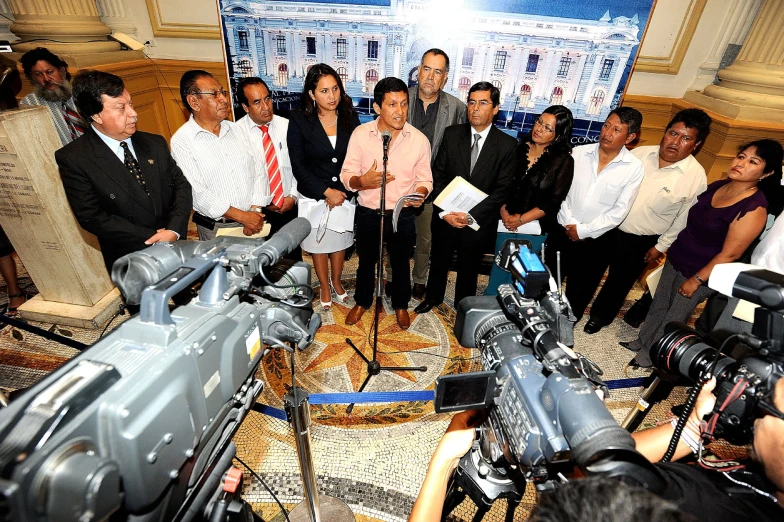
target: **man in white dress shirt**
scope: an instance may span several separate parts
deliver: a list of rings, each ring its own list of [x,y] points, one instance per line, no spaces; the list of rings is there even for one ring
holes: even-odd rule
[[[636,196],[644,174],[642,162],[625,147],[637,137],[642,121],[642,115],[635,109],[628,107],[619,107],[609,114],[601,130],[598,143],[576,147],[572,153],[574,160],[574,177],[570,190],[559,211],[557,219],[564,229],[554,231],[546,261],[551,270],[555,275],[556,251],[561,251],[562,274],[566,280],[566,295],[577,318],[581,317],[603,274],[603,251],[606,247],[600,239],[605,233],[618,226],[627,215]]]
[[[643,162],[645,174],[638,194],[627,217],[620,226],[607,234],[608,246],[605,268],[609,267],[609,273],[591,308],[589,320],[583,328],[586,333],[593,334],[612,322],[619,312],[628,293],[648,263],[661,257],[685,227],[689,209],[696,203],[697,196],[708,188],[705,171],[692,154],[708,135],[712,119],[701,109],[686,109],[676,114],[667,126],[659,145],[638,147],[631,152]]]
[[[270,199],[269,204],[263,207],[264,219],[271,227],[270,235],[274,233],[297,216],[297,183],[292,171],[287,144],[288,119],[274,114],[272,97],[267,85],[260,77],[249,77],[241,80],[237,86],[237,98],[246,114],[236,122],[246,133],[259,173],[264,173],[267,177],[259,177],[259,191]],[[296,261],[302,261],[301,249],[298,247],[284,257]]]
[[[191,185],[193,191],[194,221],[197,225],[200,240],[214,239],[217,229],[242,226],[244,235],[252,235],[261,232],[264,224],[264,217],[261,210],[267,203],[261,179],[266,175],[258,173],[246,134],[234,123],[226,120],[229,109],[228,93],[210,73],[200,70],[190,70],[183,75],[180,82],[180,92],[183,103],[191,114],[189,120],[174,133],[171,142],[172,154]]]

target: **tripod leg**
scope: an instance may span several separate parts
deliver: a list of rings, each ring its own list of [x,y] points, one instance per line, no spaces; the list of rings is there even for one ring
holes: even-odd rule
[[[449,514],[459,505],[464,501],[466,494],[456,483],[454,479],[450,479],[450,483],[448,487],[442,512],[441,522],[445,522]]]
[[[479,504],[481,505],[477,505],[477,512],[474,516],[472,520],[472,522],[481,522],[484,517],[488,511],[489,511],[490,507],[483,504]]]
[[[373,375],[369,372],[362,384],[358,390],[357,393],[361,393],[369,381],[372,376]],[[347,408],[346,413],[349,414],[353,411],[354,403],[351,403]]]
[[[346,338],[346,343],[363,359],[366,364],[370,364],[370,361],[356,346],[350,338]]]
[[[514,522],[514,517],[515,511],[519,505],[519,501],[514,501],[510,499],[507,499],[507,508],[504,522]]]
[[[386,366],[382,366],[379,370],[388,371],[415,371],[426,372],[428,368],[424,366],[416,367],[402,367]]]

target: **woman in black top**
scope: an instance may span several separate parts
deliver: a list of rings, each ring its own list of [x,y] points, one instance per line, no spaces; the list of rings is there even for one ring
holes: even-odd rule
[[[300,208],[305,208],[304,204],[323,201],[327,212],[342,205],[355,194],[342,185],[339,177],[351,134],[359,124],[359,119],[339,77],[331,66],[324,64],[315,64],[309,70],[305,79],[299,109],[290,114],[287,140],[293,173],[298,183],[298,191],[301,195]],[[346,249],[353,244],[353,231],[339,232],[328,229],[322,235],[318,233],[319,222],[312,222],[312,233],[302,242],[302,249],[311,253],[316,274],[320,284],[320,301],[325,310],[331,306],[331,288],[341,302],[346,302],[348,296],[342,285],[341,279]]]
[[[498,232],[495,251],[498,252],[507,239],[529,239],[537,253],[546,240],[548,232],[558,226],[556,219],[558,211],[570,188],[573,177],[574,163],[570,153],[573,118],[571,111],[563,105],[554,105],[547,108],[536,121],[530,133],[520,141],[517,151],[517,170],[505,204],[501,209],[500,217],[504,227],[508,232]],[[493,265],[486,295],[495,295],[498,285],[511,282],[511,275]],[[537,221],[540,229],[539,235],[516,233],[518,227]]]

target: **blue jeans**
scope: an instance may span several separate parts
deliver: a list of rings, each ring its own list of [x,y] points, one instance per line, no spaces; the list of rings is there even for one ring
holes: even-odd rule
[[[547,238],[547,234],[539,235],[535,235],[512,233],[498,233],[494,251],[497,255],[504,242],[510,239],[524,239],[532,242],[533,253],[538,254]],[[512,274],[503,270],[494,263],[491,270],[488,286],[484,295],[497,295],[497,289],[500,285],[513,283]]]

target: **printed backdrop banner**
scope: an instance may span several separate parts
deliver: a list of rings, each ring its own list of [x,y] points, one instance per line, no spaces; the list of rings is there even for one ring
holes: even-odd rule
[[[327,63],[337,71],[363,122],[372,118],[372,94],[375,84],[384,77],[396,76],[414,86],[422,53],[431,48],[442,48],[450,58],[450,71],[444,90],[465,101],[470,86],[479,81],[490,81],[501,90],[501,106],[495,125],[513,135],[529,131],[536,117],[551,104],[567,105],[575,116],[574,144],[594,141],[608,112],[619,105],[655,0],[570,0],[557,2],[518,0],[218,0],[232,91],[242,77],[259,76],[271,87],[277,113],[284,116],[297,106],[308,68],[315,63]],[[235,112],[242,113],[242,108],[235,104]]]

